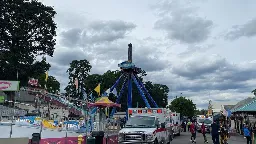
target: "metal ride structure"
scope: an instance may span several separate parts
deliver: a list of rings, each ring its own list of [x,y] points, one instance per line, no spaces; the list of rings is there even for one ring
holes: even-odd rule
[[[120,83],[121,79],[124,78],[124,81],[121,89],[118,95],[116,102],[117,103],[119,104],[123,93],[127,86],[128,93],[127,98],[127,108],[132,108],[132,82],[134,82],[138,89],[143,100],[144,101],[147,108],[151,108],[150,104],[148,100],[148,98],[153,106],[153,107],[158,108],[158,106],[151,96],[148,91],[145,87],[143,83],[142,83],[137,75],[143,72],[141,68],[136,67],[134,63],[132,61],[132,43],[128,44],[128,60],[118,64],[122,73],[121,75],[117,80],[114,85],[110,88],[110,92],[112,92],[116,86]],[[116,108],[113,108],[110,115],[112,117],[114,114],[116,110]]]
[[[29,94],[40,98],[40,100],[43,100],[47,102],[60,107],[69,109],[69,111],[74,113],[78,115],[82,115],[82,108],[78,107],[73,103],[72,103],[68,100],[67,100],[65,96],[58,95],[56,94],[48,93],[45,89],[35,88],[26,87],[22,87],[21,90],[22,91],[27,91],[28,93]]]

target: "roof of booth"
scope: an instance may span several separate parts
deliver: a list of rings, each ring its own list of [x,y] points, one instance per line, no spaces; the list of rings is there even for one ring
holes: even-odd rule
[[[255,99],[249,103],[245,104],[245,105],[238,108],[232,110],[232,112],[256,112],[256,99]]]

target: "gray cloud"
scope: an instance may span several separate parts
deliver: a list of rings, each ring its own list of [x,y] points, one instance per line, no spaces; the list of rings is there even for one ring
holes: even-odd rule
[[[62,36],[61,44],[67,47],[79,46],[82,47],[90,47],[95,44],[99,45],[106,42],[111,42],[115,41],[119,39],[122,39],[129,34],[129,32],[133,30],[136,26],[135,24],[118,20],[116,21],[94,21],[90,23],[87,27],[75,28],[74,28],[61,32],[61,38]]]
[[[198,61],[197,66],[195,63],[193,64],[188,63],[187,66],[184,71],[182,68],[178,69],[179,68],[174,68],[173,67],[172,72],[178,76],[176,77],[181,77],[184,79],[183,80],[180,84],[176,86],[176,90],[179,91],[191,91],[198,92],[208,90],[219,90],[223,91],[230,90],[235,90],[238,92],[244,93],[245,92],[249,92],[255,88],[247,83],[247,81],[251,80],[255,80],[256,74],[256,64],[247,64],[252,66],[248,66],[247,68],[240,65],[233,65],[229,63],[224,59],[219,58],[214,62],[207,62],[205,59],[201,62]]]
[[[88,32],[83,36],[85,37],[87,42],[92,43],[109,42],[124,38],[128,33],[136,27],[136,25],[135,24],[122,21],[118,20],[119,21],[95,21],[90,24],[89,27],[92,30]]]
[[[182,92],[186,96],[190,97],[199,94],[201,98],[203,92],[209,92],[214,90],[218,90],[222,93],[227,92],[233,93],[237,93],[242,96],[245,92],[247,96],[255,88],[256,76],[256,63],[254,62],[239,64],[232,64],[225,59],[219,56],[212,56],[204,54],[204,56],[200,55],[190,55],[185,61],[177,63],[172,61],[172,67],[156,72],[152,72],[148,73],[147,79],[156,82],[167,85],[173,93],[172,96],[178,95]],[[212,99],[216,99],[214,96]],[[190,95],[189,93],[194,93]],[[235,96],[231,98],[235,98]]]
[[[90,55],[83,51],[79,48],[73,49],[63,48],[59,48],[58,47],[57,52],[54,53],[54,57],[53,58],[49,58],[50,62],[52,62],[60,66],[67,66],[74,60],[80,60],[85,59],[90,60],[93,58]]]
[[[209,81],[209,79],[202,79],[200,80],[199,80],[191,82],[185,82],[178,86],[176,88],[177,91],[188,91],[199,92],[206,91],[217,90],[224,91],[237,89],[242,90],[239,92],[251,91],[245,83],[241,82],[235,82],[231,80],[225,80],[224,78],[222,82],[219,82]]]
[[[177,40],[183,43],[189,43],[187,44],[195,43],[199,43],[205,41],[209,37],[213,23],[211,20],[209,20],[199,17],[194,14],[196,9],[196,8],[192,7],[189,2],[184,4],[189,5],[187,6],[181,5],[181,2],[175,1],[165,1],[156,8],[156,10],[160,12],[159,13],[160,19],[156,21],[155,26],[156,29],[164,30],[167,34],[168,38],[172,40]]]
[[[215,46],[216,45],[213,44],[209,45],[190,45],[185,51],[178,54],[178,56],[183,57],[191,56],[193,54],[199,53],[206,52]]]
[[[136,25],[132,23],[126,22],[119,20],[111,20],[109,21],[95,21],[90,24],[89,27],[96,31],[113,31],[122,33],[123,36],[127,31],[129,31],[133,30],[136,26]]]
[[[86,25],[88,22],[86,15],[87,17],[88,15],[89,14],[85,12],[81,13],[78,13],[74,11],[70,11],[65,9],[66,10],[61,10],[60,8],[56,8],[55,6],[55,8],[57,12],[56,18],[55,19],[57,23],[58,28],[59,30],[64,29],[76,28],[80,28],[86,26]]]
[[[147,72],[158,71],[160,71],[166,68],[167,64],[166,62],[157,58],[154,58],[141,55],[137,54],[135,56],[134,54],[133,62],[134,62],[136,66],[141,68]]]
[[[225,59],[217,56],[218,57],[211,57],[213,58],[207,61],[206,61],[203,59],[202,58],[200,62],[200,59],[190,60],[184,63],[179,65],[173,66],[172,71],[173,73],[183,77],[185,77],[189,79],[196,79],[202,77],[203,75],[212,73],[217,72],[217,70],[223,69],[224,68],[229,65]]]
[[[63,83],[63,79],[64,80],[68,78],[68,76],[66,72],[69,67],[70,66],[65,66],[57,64],[58,63],[51,62],[50,74],[56,76],[58,76],[59,79],[57,80],[62,80]]]
[[[225,37],[228,39],[233,40],[240,39],[238,38],[245,37],[252,37],[256,36],[256,18],[253,19],[242,25],[237,25],[233,26],[232,30],[227,33]]]
[[[63,45],[70,48],[75,48],[73,47],[79,44],[79,43],[82,31],[80,28],[75,28],[65,31],[62,32],[61,35],[62,38],[60,42],[63,44],[61,45]]]
[[[159,20],[155,23],[155,28],[160,29],[166,31],[167,34],[169,39],[172,39],[177,40],[184,43],[197,43],[205,41],[209,36],[211,28],[213,24],[213,22],[209,20],[204,19],[199,17],[187,16],[174,16],[171,18],[163,18]]]

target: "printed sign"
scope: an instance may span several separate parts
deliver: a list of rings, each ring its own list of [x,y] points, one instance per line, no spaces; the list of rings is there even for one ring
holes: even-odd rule
[[[10,81],[0,80],[0,91],[18,91],[19,89],[19,81]]]

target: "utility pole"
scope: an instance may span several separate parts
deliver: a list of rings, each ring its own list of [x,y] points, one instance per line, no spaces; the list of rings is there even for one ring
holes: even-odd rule
[[[48,115],[49,121],[51,116],[50,113],[50,104],[52,100],[50,99],[49,103],[48,104]]]

